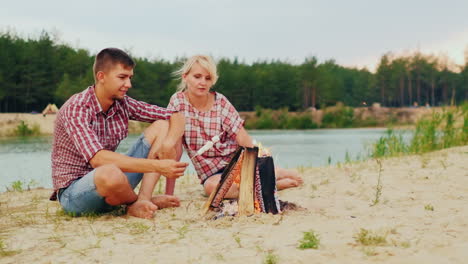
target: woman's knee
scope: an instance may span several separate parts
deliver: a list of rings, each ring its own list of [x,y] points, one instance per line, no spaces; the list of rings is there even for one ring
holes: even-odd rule
[[[216,188],[218,184],[220,179],[220,175],[216,175],[207,179],[204,184],[204,188],[205,192],[207,195],[211,195],[211,194]]]
[[[180,138],[177,142],[175,147],[176,149],[176,160],[179,161],[180,161],[183,153],[182,140],[182,138]]]
[[[212,183],[205,183],[204,188],[206,195],[209,195],[207,196],[211,195],[211,194],[215,189],[216,185]]]
[[[144,130],[144,135],[147,141],[152,145],[156,138],[160,136],[164,136],[167,134],[169,127],[169,122],[166,120],[158,120],[154,122],[149,126],[149,127]]]

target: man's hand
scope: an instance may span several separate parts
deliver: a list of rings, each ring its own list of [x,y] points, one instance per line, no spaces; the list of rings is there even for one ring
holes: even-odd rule
[[[168,159],[164,159],[160,160],[155,160],[156,163],[157,161],[157,166],[156,171],[168,178],[179,178],[177,177],[183,176],[185,170],[188,165],[188,163],[184,162],[180,162]]]

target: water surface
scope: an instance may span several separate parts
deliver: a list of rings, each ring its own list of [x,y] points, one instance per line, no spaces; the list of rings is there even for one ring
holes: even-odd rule
[[[287,168],[294,168],[299,166],[316,167],[345,161],[346,155],[353,159],[366,157],[366,147],[384,134],[385,129],[321,129],[319,130],[269,130],[249,131],[252,137],[258,142],[271,149],[275,164]],[[51,164],[50,160],[52,141],[52,136],[47,137],[17,138],[0,139],[0,165],[1,169],[0,186],[0,193],[15,181],[22,181],[26,187],[29,183],[35,187],[42,187],[51,188]],[[139,135],[130,135],[126,140],[122,141],[117,151],[122,153],[126,152]],[[194,172],[193,166],[189,166],[188,170],[189,174]],[[183,160],[188,161],[187,157],[184,153]]]

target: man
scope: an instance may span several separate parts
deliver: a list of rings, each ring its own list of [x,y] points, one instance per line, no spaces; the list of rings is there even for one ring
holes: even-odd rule
[[[60,109],[55,122],[52,156],[52,178],[55,192],[51,197],[52,201],[56,195],[65,211],[77,215],[85,213],[98,213],[112,210],[117,205],[127,205],[127,214],[143,218],[151,218],[158,208],[179,206],[178,198],[167,195],[151,197],[156,182],[161,174],[168,178],[177,178],[182,176],[188,164],[175,161],[175,144],[184,132],[184,116],[180,113],[174,113],[166,109],[130,98],[126,94],[131,87],[131,80],[135,63],[125,52],[114,48],[108,48],[99,52],[96,56],[93,68],[96,83],[80,93],[73,95]],[[128,119],[152,123],[144,132],[126,155],[114,152],[118,145],[128,134]],[[132,190],[142,181],[138,195]]]

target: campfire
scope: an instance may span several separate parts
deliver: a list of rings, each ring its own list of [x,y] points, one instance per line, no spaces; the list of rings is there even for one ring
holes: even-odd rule
[[[248,148],[244,147],[239,147],[234,154],[222,175],[219,183],[208,199],[202,210],[205,215],[211,209],[218,213],[215,218],[226,216],[244,215],[248,216],[257,213],[270,213],[275,214],[282,213],[283,205],[288,204],[288,208],[295,207],[290,203],[280,201],[277,195],[275,171],[274,163],[270,151],[259,144],[259,147]],[[225,199],[225,195],[234,183],[239,187],[239,196],[238,200],[232,199]]]

